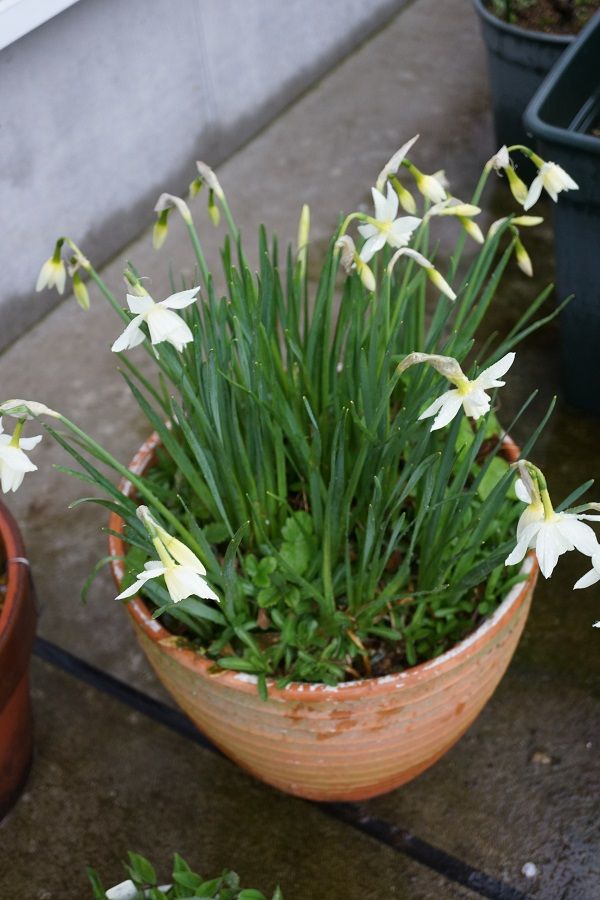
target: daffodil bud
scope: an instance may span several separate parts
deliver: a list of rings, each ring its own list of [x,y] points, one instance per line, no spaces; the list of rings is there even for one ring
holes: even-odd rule
[[[162,210],[159,214],[157,220],[154,224],[152,238],[154,248],[159,249],[165,242],[168,232],[168,218],[171,210],[167,208]]]
[[[397,195],[401,206],[408,214],[415,215],[417,209],[415,199],[408,189],[393,175],[390,180]]]
[[[531,259],[519,237],[516,237],[515,250],[517,265],[522,272],[530,278],[533,274],[533,269]]]
[[[304,203],[301,213],[299,221],[297,239],[297,259],[303,277],[307,266],[306,265],[309,238],[310,222],[310,209],[308,205]]]
[[[72,276],[72,280],[73,292],[76,299],[81,308],[86,311],[90,309],[90,301],[87,288],[78,270],[76,270]]]
[[[207,186],[211,190],[212,190],[218,199],[222,200],[225,196],[222,188],[214,171],[205,163],[201,161],[196,161],[196,165],[200,178]]]
[[[212,222],[215,227],[219,226],[220,218],[220,212],[215,202],[214,196],[214,191],[209,189],[208,208],[208,212]]]
[[[457,216],[465,232],[474,240],[480,244],[484,244],[484,237],[479,225],[470,218],[463,216]]]
[[[60,413],[51,409],[45,405],[36,401],[30,401],[19,399],[12,399],[0,403],[0,415],[10,415],[19,418],[23,417],[30,419],[42,415],[47,415],[56,418],[60,418]]]
[[[515,199],[520,205],[524,205],[527,199],[528,194],[528,190],[525,184],[516,172],[512,165],[508,165],[505,170],[509,183],[510,189]]]
[[[308,204],[304,204],[302,208],[298,226],[297,241],[297,251],[299,256],[301,251],[305,249],[309,241],[310,219],[310,209]]]
[[[200,193],[203,183],[202,179],[199,176],[190,183],[188,191],[189,197],[192,199],[196,197]]]
[[[355,263],[357,272],[364,287],[371,292],[375,292],[376,288],[376,281],[373,273],[368,264],[363,261],[358,254],[355,254]]]
[[[184,221],[188,225],[192,223],[192,218],[190,210],[184,200],[174,195],[167,193],[162,193],[159,198],[155,206],[154,211],[158,213],[161,213],[172,208],[176,208]]]
[[[442,293],[452,301],[456,301],[456,295],[448,283],[441,274],[435,267],[431,266],[426,271],[427,276],[438,289]]]
[[[429,175],[425,174],[415,167],[411,163],[408,167],[415,179],[416,186],[422,195],[431,202],[435,204],[440,202],[446,199],[447,195],[445,187],[442,181],[443,175],[441,172],[434,175]]]

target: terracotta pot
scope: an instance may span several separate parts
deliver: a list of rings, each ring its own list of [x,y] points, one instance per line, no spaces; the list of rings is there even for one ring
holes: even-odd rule
[[[6,593],[0,614],[0,819],[4,816],[15,802],[25,783],[31,762],[33,743],[32,721],[29,688],[29,664],[35,633],[36,615],[30,582],[29,567],[25,561],[25,550],[21,535],[14,520],[4,505],[0,503],[0,540],[7,563],[8,575]]]
[[[494,614],[469,637],[438,658],[395,675],[346,683],[333,687],[322,684],[294,683],[282,690],[269,682],[268,701],[259,699],[254,676],[228,671],[213,673],[214,664],[197,653],[177,646],[177,640],[154,619],[139,595],[126,604],[141,646],[164,686],[203,733],[228,756],[258,778],[286,792],[317,801],[363,800],[390,790],[414,778],[441,757],[465,732],[492,694],[511,660],[526,620],[537,575],[536,560],[530,555],[523,565],[529,579],[511,591]],[[155,435],[144,444],[130,465],[131,472],[142,473],[152,462],[157,440]],[[126,550],[122,539],[110,536],[110,553],[117,558]],[[111,566],[118,585],[124,574],[123,563],[116,558]],[[116,532],[122,531],[123,521],[113,514],[109,527]],[[519,451],[510,443],[506,455],[515,459]],[[120,486],[129,496],[132,492],[129,482]]]

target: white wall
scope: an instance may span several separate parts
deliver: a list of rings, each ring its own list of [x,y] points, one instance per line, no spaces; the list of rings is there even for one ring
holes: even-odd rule
[[[40,263],[50,255],[55,237],[67,233],[82,245],[96,263],[106,260],[153,219],[152,208],[161,190],[182,191],[193,175],[193,161],[198,157],[215,164],[231,153],[328,68],[400,8],[405,0],[82,0],[0,52],[0,347],[6,345],[57,301],[54,294],[35,295],[33,289]]]

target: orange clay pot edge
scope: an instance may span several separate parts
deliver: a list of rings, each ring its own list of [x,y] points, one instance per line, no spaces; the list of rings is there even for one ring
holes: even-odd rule
[[[7,588],[0,616],[0,651],[8,636],[18,612],[18,601],[28,590],[29,569],[27,565],[20,562],[10,561],[18,558],[25,559],[25,549],[23,541],[14,519],[5,506],[0,513],[0,543],[4,546],[7,562]]]
[[[272,699],[318,702],[326,700],[339,691],[347,699],[387,692],[393,684],[399,688],[415,684],[459,665],[463,658],[477,652],[481,645],[490,641],[524,605],[537,580],[538,566],[535,556],[531,551],[526,558],[521,571],[529,576],[526,581],[512,589],[492,616],[481,624],[477,630],[440,656],[396,674],[342,683],[334,687],[320,683],[291,683],[284,688],[277,688],[275,679],[267,679],[269,695]],[[218,680],[224,685],[244,693],[256,694],[256,677],[229,670],[214,671],[215,663],[193,651],[174,646],[171,635],[151,614],[143,599],[137,594],[126,605],[131,618],[149,640],[160,645],[162,651],[175,658],[179,663],[203,676]],[[159,443],[158,435],[154,432],[138,450],[129,467],[132,474],[142,474],[148,466]],[[126,548],[122,537],[109,534],[109,550],[112,557],[124,556]],[[519,448],[508,436],[503,439],[505,454],[511,463],[519,459]],[[115,583],[119,586],[124,574],[123,561],[114,558],[111,565]],[[111,513],[108,527],[121,536],[125,522],[115,513]],[[118,487],[128,497],[134,493],[132,483],[124,479]]]

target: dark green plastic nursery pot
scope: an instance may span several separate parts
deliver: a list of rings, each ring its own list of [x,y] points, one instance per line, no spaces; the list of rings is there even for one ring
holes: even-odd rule
[[[491,13],[485,0],[472,0],[479,18],[482,35],[487,51],[488,68],[496,137],[498,145],[506,144],[525,143],[525,132],[522,121],[523,114],[528,103],[542,82],[544,78],[573,40],[571,35],[557,35],[529,30],[507,23]]]
[[[597,13],[544,82],[528,106],[524,119],[527,132],[534,136],[539,154],[563,167],[579,185],[579,190],[561,194],[553,210],[558,292],[560,300],[573,293],[575,297],[561,315],[561,336],[567,397],[573,405],[600,415],[600,126],[598,136],[589,132],[600,124],[600,13]]]

